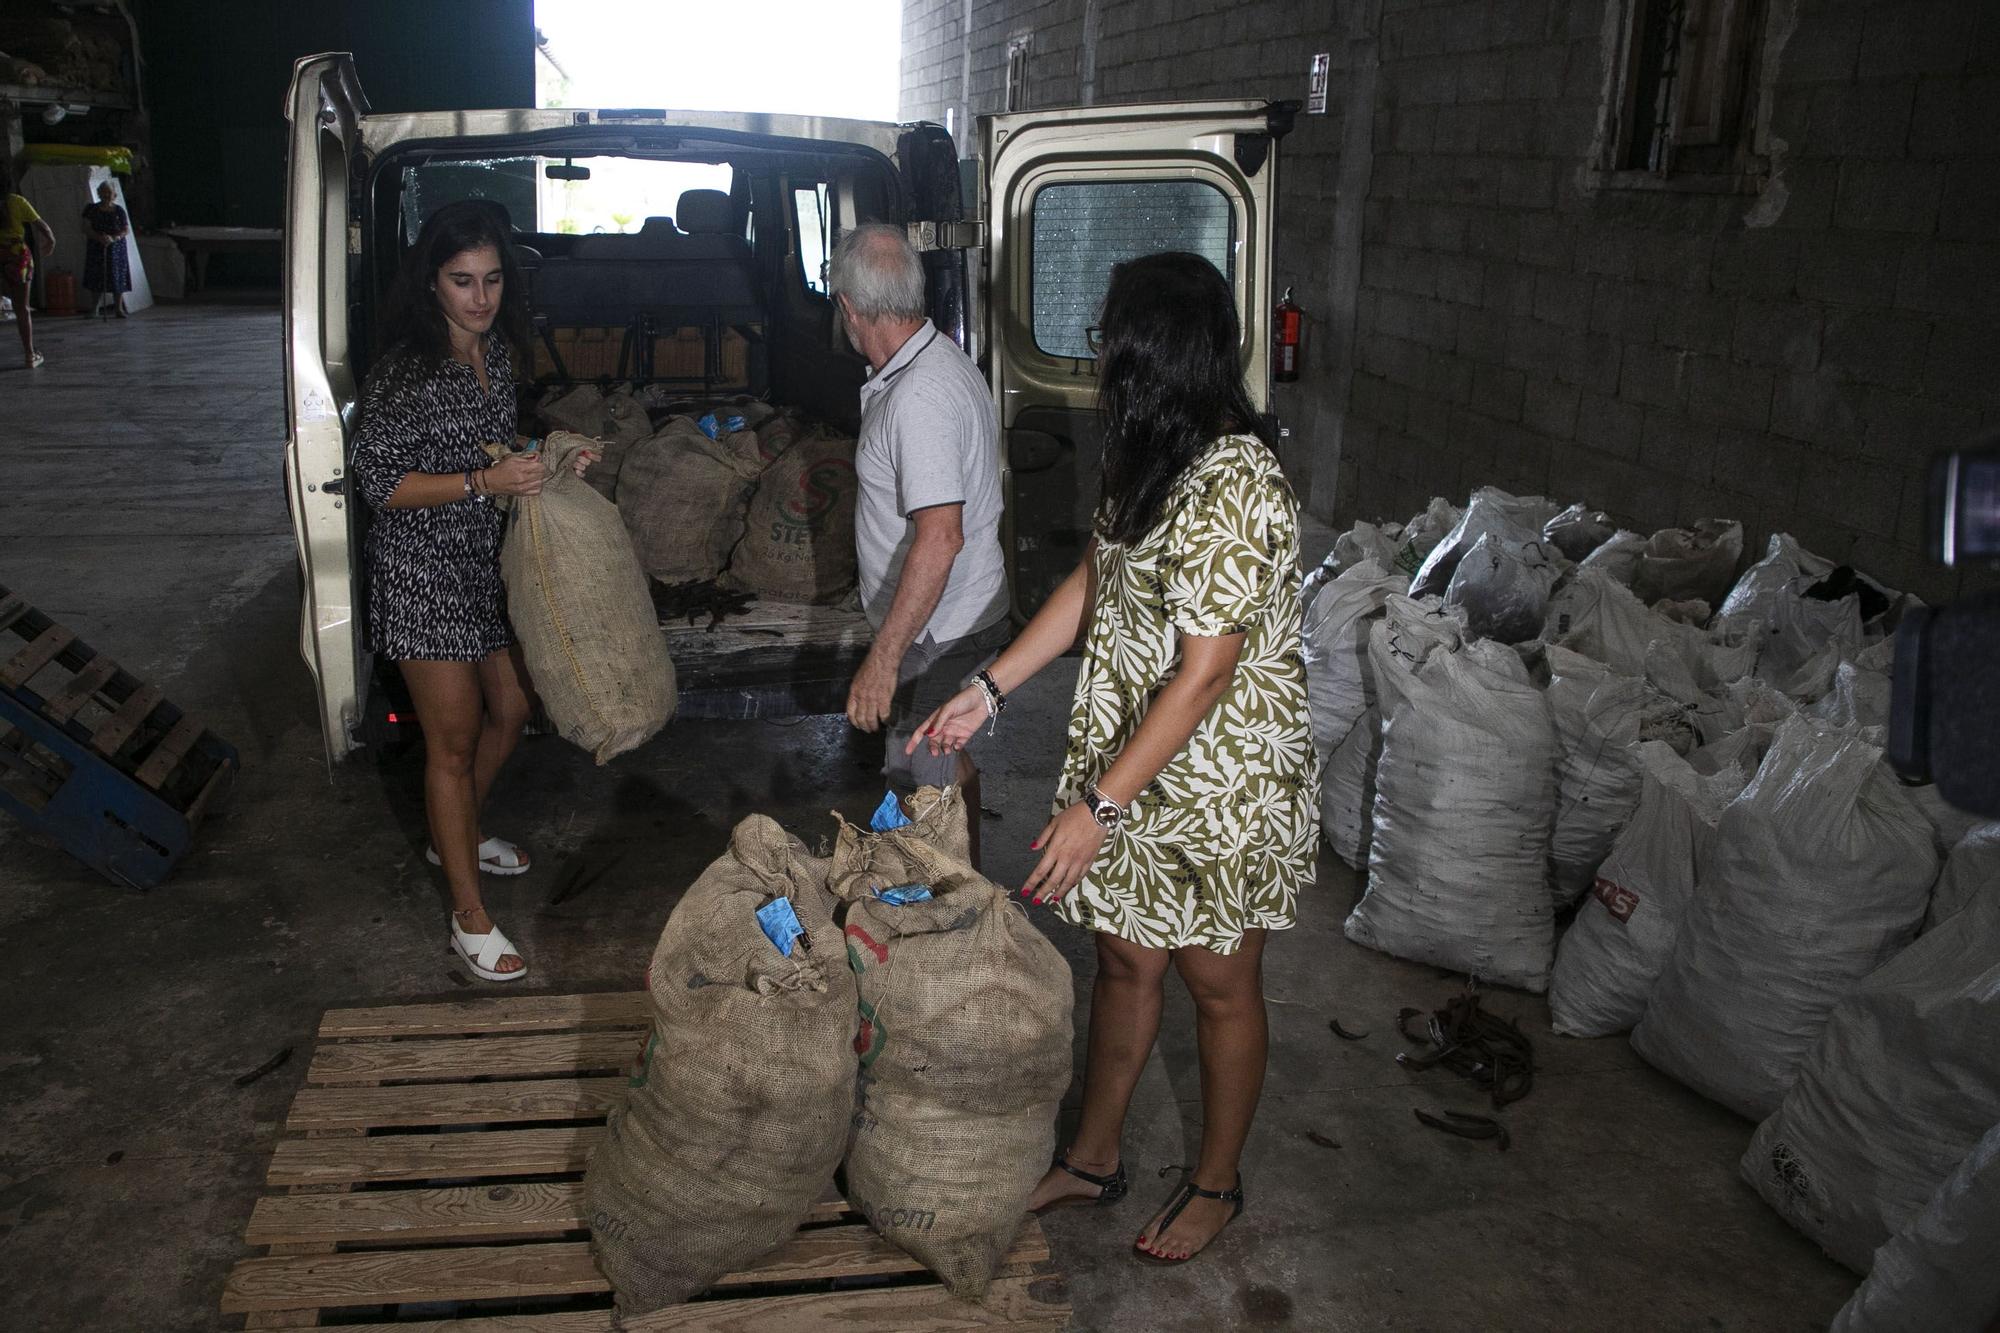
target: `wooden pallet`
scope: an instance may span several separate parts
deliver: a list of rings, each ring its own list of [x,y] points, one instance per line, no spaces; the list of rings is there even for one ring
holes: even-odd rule
[[[316,1327],[506,1333],[610,1333],[614,1326],[609,1285],[590,1259],[581,1175],[651,1018],[646,994],[635,993],[529,997],[330,1011],[278,1146],[243,1240],[264,1254],[238,1262],[224,1287],[223,1313],[245,1315],[248,1329]],[[793,1240],[748,1269],[724,1277],[706,1298],[615,1325],[633,1333],[801,1333],[805,1330],[1004,1330],[1055,1333],[1068,1325],[1069,1305],[1038,1222],[1025,1223],[983,1305],[954,1299],[910,1257],[878,1238],[831,1189]]]

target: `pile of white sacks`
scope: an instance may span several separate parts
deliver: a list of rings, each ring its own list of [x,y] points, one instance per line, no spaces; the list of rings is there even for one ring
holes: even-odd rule
[[[1893,1297],[1930,1317],[1950,1310],[1921,1260],[1945,1242],[2000,1244],[2000,1206],[1977,1218],[1972,1182],[2000,1172],[1974,1150],[2000,1116],[2000,829],[1899,782],[1883,759],[1895,623],[1917,602],[1778,536],[1742,576],[1742,526],[1717,520],[1641,536],[1587,509],[1485,489],[1462,510],[1439,498],[1406,524],[1356,524],[1306,583],[1304,645],[1315,737],[1323,764],[1323,831],[1336,853],[1368,877],[1345,933],[1367,947],[1548,995],[1555,1030],[1579,1037],[1627,1032],[1647,1062],[1761,1124],[1743,1167],[1764,1196],[1844,1263],[1867,1272],[1874,1249],[1920,1221],[1928,1228]],[[1939,1194],[1962,1178],[1962,1219],[1938,1221]]]

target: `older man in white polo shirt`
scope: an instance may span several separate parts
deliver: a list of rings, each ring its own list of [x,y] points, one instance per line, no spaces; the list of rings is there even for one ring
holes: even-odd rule
[[[963,686],[1008,640],[1008,602],[999,530],[1002,515],[998,428],[989,388],[967,355],[927,319],[923,265],[901,229],[875,223],[845,233],[831,258],[831,285],[850,341],[866,360],[872,373],[860,392],[862,420],[856,462],[859,483],[856,535],[862,603],[877,631],[873,647],[851,686],[847,716],[863,732],[887,728],[885,774],[897,786],[962,784],[977,858],[979,814],[978,772],[969,752],[933,758],[921,745],[913,757],[902,753],[912,728]]]

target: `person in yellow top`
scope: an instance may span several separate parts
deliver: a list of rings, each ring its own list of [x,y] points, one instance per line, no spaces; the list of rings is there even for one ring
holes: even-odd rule
[[[54,234],[27,199],[13,192],[11,173],[6,163],[0,160],[0,293],[8,298],[13,307],[27,367],[31,369],[41,365],[45,358],[35,350],[28,295],[37,249],[44,256],[52,252],[55,241]],[[28,241],[31,232],[36,240],[32,248]]]

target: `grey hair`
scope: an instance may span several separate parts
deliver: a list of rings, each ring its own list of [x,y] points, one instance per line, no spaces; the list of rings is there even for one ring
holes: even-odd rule
[[[845,232],[836,244],[830,266],[831,291],[846,298],[856,316],[865,319],[895,318],[921,320],[927,313],[925,277],[921,261],[902,229],[888,224],[868,223]]]

